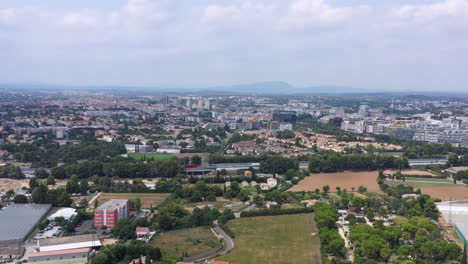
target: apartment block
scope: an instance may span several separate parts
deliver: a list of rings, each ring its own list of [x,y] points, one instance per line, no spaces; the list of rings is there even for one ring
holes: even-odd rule
[[[130,204],[129,200],[121,199],[111,199],[102,204],[95,209],[94,216],[94,226],[97,228],[101,228],[104,226],[113,228],[120,220],[124,218],[128,218],[130,209]]]

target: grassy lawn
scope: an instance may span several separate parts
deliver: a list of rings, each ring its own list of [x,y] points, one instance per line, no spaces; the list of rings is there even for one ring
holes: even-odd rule
[[[234,239],[235,246],[233,251],[227,255],[218,259],[234,263],[251,264],[263,263],[276,264],[322,263],[320,251],[320,241],[318,236],[312,237],[311,232],[318,233],[313,218],[313,214],[299,214],[297,215],[265,216],[263,217],[241,218],[228,222],[229,228],[233,231],[236,236]]]
[[[140,198],[142,206],[142,208],[148,208],[155,207],[162,203],[169,195],[170,194],[152,193],[102,193],[98,198],[99,204],[101,204],[110,199],[125,199],[134,200],[138,198]]]
[[[188,256],[193,256],[216,248],[221,245],[219,241],[209,227],[198,227],[194,228],[191,228],[160,233],[158,238],[150,242],[150,245],[161,248],[164,257],[182,257],[185,251]]]
[[[405,177],[406,181],[409,182],[415,181],[418,182],[422,182],[420,181],[427,182],[444,183],[449,183],[453,184],[453,181],[451,181],[445,178],[431,178],[413,177]]]
[[[172,154],[162,153],[133,153],[135,154],[130,154],[129,157],[139,160],[145,159],[164,160],[171,159],[176,156]]]
[[[390,185],[391,186],[395,186],[401,184],[403,184],[407,186],[412,186],[416,189],[420,188],[424,188],[443,187],[452,187],[452,186],[456,187],[458,185],[453,184],[453,182],[448,181],[444,182],[430,181],[425,182],[409,181],[408,180],[404,182],[400,181],[387,181],[386,183]]]

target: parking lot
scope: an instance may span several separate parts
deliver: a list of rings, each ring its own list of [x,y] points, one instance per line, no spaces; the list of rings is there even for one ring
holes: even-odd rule
[[[63,232],[62,227],[58,226],[55,226],[50,228],[46,228],[46,230],[42,230],[36,234],[35,239],[44,239],[48,238],[59,237],[61,236]]]

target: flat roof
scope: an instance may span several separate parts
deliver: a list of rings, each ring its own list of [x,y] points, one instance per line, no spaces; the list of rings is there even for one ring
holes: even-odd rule
[[[129,200],[125,199],[111,199],[98,206],[97,210],[109,210],[116,209],[122,207],[127,204]]]
[[[468,238],[468,222],[455,222],[455,225],[456,227],[463,236],[464,236],[465,240],[467,240]]]
[[[37,224],[44,218],[51,208],[51,204],[13,204],[0,211],[0,244],[9,244],[17,242],[23,242],[34,229]]]
[[[82,253],[86,253],[90,251],[92,249],[88,248],[79,248],[75,249],[57,250],[52,251],[38,252],[31,252],[29,255],[29,257],[36,257],[42,256],[59,255],[69,254]]]
[[[64,237],[56,238],[45,239],[39,240],[39,243],[40,247],[53,246],[66,244],[70,244],[86,242],[95,241],[99,241],[99,240],[96,235],[92,234],[87,234],[85,235],[68,236]]]

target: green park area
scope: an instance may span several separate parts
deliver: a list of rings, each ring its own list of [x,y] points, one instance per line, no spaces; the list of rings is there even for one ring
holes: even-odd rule
[[[176,156],[172,154],[162,153],[133,153],[135,154],[130,154],[129,157],[130,157],[137,160],[166,160],[171,159],[175,157]]]

